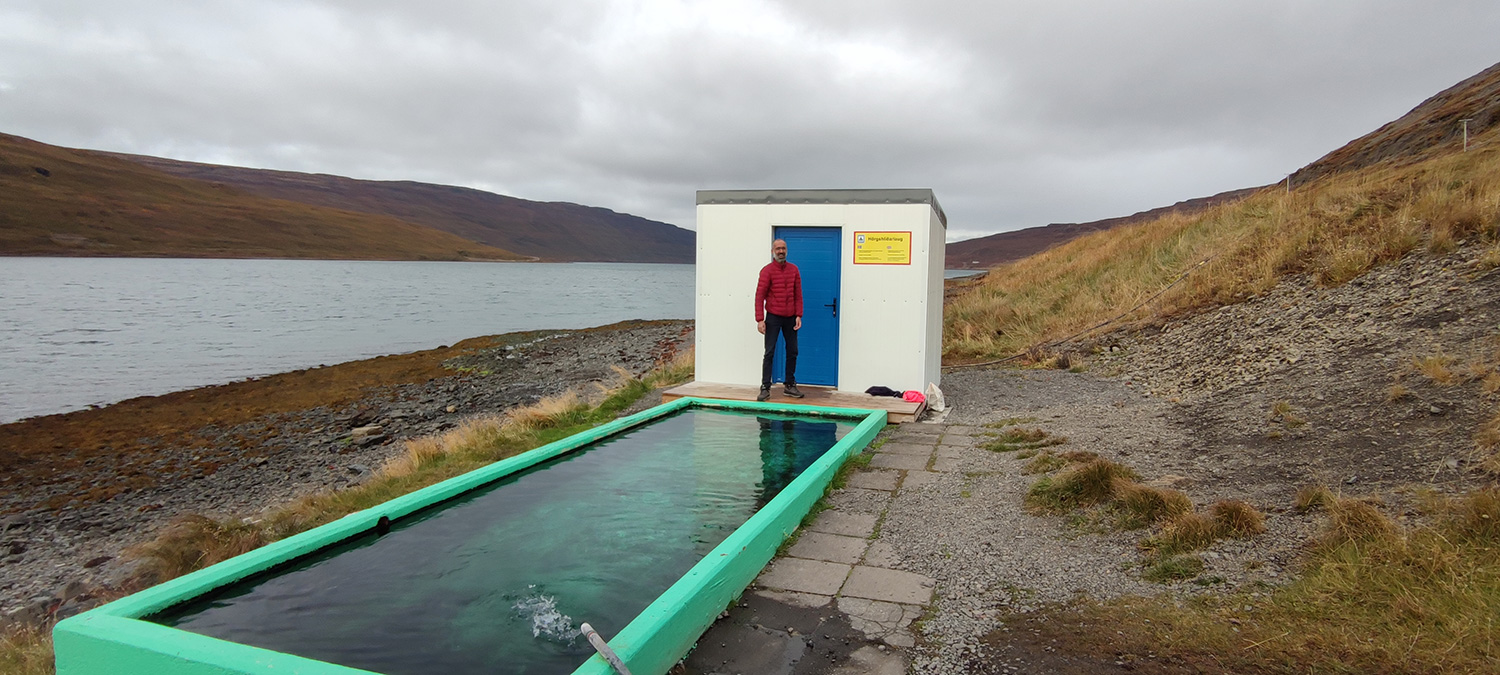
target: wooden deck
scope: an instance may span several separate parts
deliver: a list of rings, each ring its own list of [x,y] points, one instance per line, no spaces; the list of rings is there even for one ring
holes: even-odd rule
[[[888,414],[888,422],[894,424],[916,421],[926,409],[926,403],[910,403],[898,398],[836,391],[832,388],[806,385],[798,385],[806,397],[799,399],[784,396],[781,384],[771,386],[771,402],[875,410],[885,409]],[[663,403],[686,397],[693,397],[745,401],[755,401],[760,389],[754,386],[720,384],[694,381],[663,392]]]

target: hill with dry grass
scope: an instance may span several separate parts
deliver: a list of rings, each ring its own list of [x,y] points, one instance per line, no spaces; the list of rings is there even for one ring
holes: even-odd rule
[[[1321,285],[1338,285],[1417,250],[1446,255],[1462,241],[1483,242],[1492,249],[1485,259],[1500,262],[1500,133],[1500,68],[1499,64],[1436,95],[1401,118],[1328,154],[1293,176],[1293,189],[1264,188],[1247,197],[1192,214],[1170,213],[1152,220],[1090,234],[991,272],[983,282],[950,303],[946,311],[945,348],[950,360],[997,358],[1083,330],[1131,309],[1121,320],[1154,321],[1238,302],[1266,292],[1286,276],[1307,275]],[[1459,119],[1469,118],[1470,149],[1463,151]]]
[[[252,169],[195,163],[146,156],[114,154],[118,157],[176,176],[218,183],[252,194],[313,205],[394,218],[547,261],[598,261],[660,263],[692,263],[695,259],[695,233],[676,226],[602,208],[563,202],[537,202],[468,188],[403,181],[369,181],[330,175]]]
[[[947,267],[957,269],[985,269],[1024,258],[1084,235],[1125,225],[1150,221],[1170,214],[1191,215],[1217,205],[1238,200],[1261,189],[1257,187],[1228,191],[1210,196],[1181,201],[1172,205],[1139,212],[1131,215],[1081,223],[1059,223],[1007,232],[946,244]]]
[[[135,163],[93,152],[58,147],[0,133],[0,254],[74,256],[451,260],[526,260],[527,256],[388,216],[367,214],[257,195],[228,186],[174,176]]]

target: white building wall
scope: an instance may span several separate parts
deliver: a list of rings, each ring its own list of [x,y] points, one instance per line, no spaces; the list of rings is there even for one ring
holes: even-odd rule
[[[926,203],[859,203],[853,204],[741,203],[733,204],[699,204],[697,210],[696,380],[704,382],[758,386],[764,338],[756,331],[753,312],[755,285],[759,269],[769,261],[773,228],[794,226],[839,227],[842,231],[838,390],[860,392],[871,386],[921,390],[940,378],[945,227],[932,206]],[[855,232],[899,231],[912,233],[911,265],[854,264]]]

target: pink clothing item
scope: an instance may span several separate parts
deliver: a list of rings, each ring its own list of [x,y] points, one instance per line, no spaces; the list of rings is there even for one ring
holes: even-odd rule
[[[918,403],[925,402],[925,396],[920,391],[912,390],[908,390],[903,393],[903,399],[908,402],[913,402]]]
[[[757,322],[763,321],[766,312],[786,317],[799,317],[803,315],[803,299],[800,272],[794,264],[787,262],[770,262],[760,270],[755,299],[755,318]]]

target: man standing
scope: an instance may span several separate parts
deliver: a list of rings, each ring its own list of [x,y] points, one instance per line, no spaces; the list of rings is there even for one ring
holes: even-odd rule
[[[769,400],[773,361],[778,333],[784,336],[786,359],[784,390],[787,397],[800,398],[804,396],[796,387],[794,375],[798,351],[797,332],[800,328],[803,311],[803,299],[800,273],[797,267],[787,261],[787,243],[778,238],[772,245],[773,261],[762,268],[759,274],[755,300],[755,315],[758,331],[765,336],[761,387],[757,400]]]

